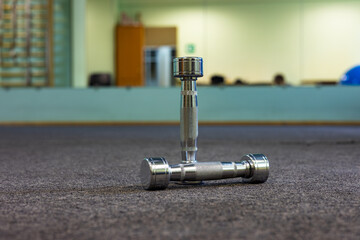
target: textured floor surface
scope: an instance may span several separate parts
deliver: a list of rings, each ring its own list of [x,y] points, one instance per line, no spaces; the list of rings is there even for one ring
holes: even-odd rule
[[[0,239],[217,239],[360,239],[360,127],[240,127],[236,126],[218,127],[200,127],[198,161],[237,161],[245,153],[265,153],[270,161],[270,177],[265,184],[251,185],[239,183],[239,179],[206,182],[203,186],[188,186],[170,185],[166,191],[144,191],[140,186],[138,175],[141,160],[146,156],[163,156],[172,164],[180,162],[178,127],[168,126],[164,127],[0,127]]]

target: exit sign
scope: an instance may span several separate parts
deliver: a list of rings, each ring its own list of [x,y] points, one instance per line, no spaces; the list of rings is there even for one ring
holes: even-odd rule
[[[186,53],[193,54],[191,53],[195,53],[195,44],[190,43],[192,44],[187,44],[186,47]]]

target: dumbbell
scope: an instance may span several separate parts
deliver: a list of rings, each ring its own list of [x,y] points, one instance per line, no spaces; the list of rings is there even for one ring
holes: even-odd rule
[[[196,156],[197,152],[198,126],[198,108],[197,91],[196,82],[197,78],[203,76],[203,62],[202,58],[198,57],[182,57],[180,58],[175,58],[173,61],[173,72],[174,77],[179,77],[181,81],[181,92],[180,115],[180,129],[181,151],[182,163],[193,163],[197,162]]]
[[[160,157],[158,158],[145,158],[141,165],[140,175],[143,188],[147,190],[158,190],[167,188],[170,181],[196,181],[213,180],[242,177],[243,182],[250,183],[262,183],[266,181],[269,175],[269,160],[262,154],[249,154],[242,157],[241,161],[237,162],[208,162],[184,163],[173,165],[169,165],[165,158]]]
[[[143,187],[147,190],[165,189],[171,180],[181,184],[198,184],[205,180],[214,180],[228,178],[243,177],[243,182],[254,183],[262,183],[266,181],[269,175],[269,160],[262,154],[249,154],[242,157],[241,161],[237,162],[197,162],[198,118],[198,106],[196,82],[197,78],[203,76],[203,60],[199,57],[180,57],[173,60],[174,77],[179,77],[181,81],[180,129],[181,149],[182,164],[169,165],[165,158],[160,157],[152,158],[145,158],[141,165],[140,176]]]

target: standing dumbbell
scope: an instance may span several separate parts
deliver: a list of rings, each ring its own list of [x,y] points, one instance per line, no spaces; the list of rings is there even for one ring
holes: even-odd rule
[[[181,78],[181,96],[180,119],[180,128],[181,148],[182,164],[170,165],[165,159],[160,157],[156,158],[145,158],[141,165],[140,178],[144,189],[149,190],[165,189],[168,185],[170,181],[177,181],[178,183],[195,184],[201,183],[204,180],[214,180],[228,178],[242,177],[244,182],[253,183],[262,183],[266,181],[269,175],[269,160],[262,154],[250,154],[243,156],[240,162],[197,162],[196,153],[197,155],[198,121],[198,107],[196,83],[197,78],[203,76],[203,60],[199,57],[182,57],[173,59],[174,76]]]
[[[196,156],[197,152],[198,124],[198,110],[197,91],[196,82],[197,78],[203,76],[203,62],[202,58],[198,57],[183,57],[179,58],[174,58],[173,65],[174,77],[179,77],[181,81],[181,93],[180,116],[180,129],[181,149],[182,163],[193,163],[197,162]]]

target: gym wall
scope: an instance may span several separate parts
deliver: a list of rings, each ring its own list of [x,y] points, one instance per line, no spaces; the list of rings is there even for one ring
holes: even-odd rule
[[[346,70],[360,62],[360,51],[357,46],[360,41],[360,31],[354,31],[360,24],[360,1],[346,0],[306,0],[300,1],[280,0],[236,1],[232,0],[218,1],[188,1],[142,0],[118,0],[118,13],[125,12],[132,16],[140,11],[145,26],[178,26],[178,44],[177,48],[179,56],[190,55],[202,56],[205,60],[205,70],[206,76],[198,82],[209,82],[209,77],[214,74],[224,74],[229,82],[241,78],[253,83],[260,82],[270,82],[273,76],[279,72],[283,73],[290,84],[298,85],[305,80],[337,80]],[[188,54],[186,48],[188,44],[195,44],[195,50],[194,54]],[[88,12],[92,8],[91,4],[99,0],[88,0]],[[93,45],[87,45],[87,51],[97,51]],[[87,31],[97,31],[94,26]],[[88,61],[99,61],[101,60],[92,58]],[[88,66],[94,65],[90,62]]]

